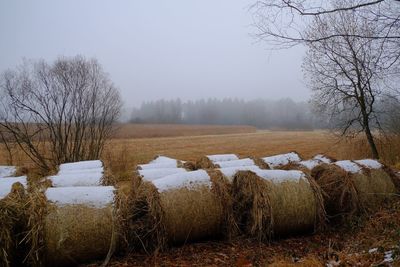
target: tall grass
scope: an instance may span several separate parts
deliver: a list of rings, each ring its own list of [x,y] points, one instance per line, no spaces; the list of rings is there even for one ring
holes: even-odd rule
[[[400,136],[396,135],[375,135],[375,139],[381,161],[388,165],[396,167],[400,169]],[[338,146],[338,157],[344,159],[354,159],[371,158],[372,154],[367,140],[364,136],[360,136],[355,138],[345,138],[340,141],[342,144]]]

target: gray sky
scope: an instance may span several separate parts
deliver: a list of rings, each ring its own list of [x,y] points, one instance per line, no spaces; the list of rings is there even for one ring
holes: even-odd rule
[[[143,101],[165,98],[169,99],[179,97],[184,100],[213,97],[237,97],[246,99],[291,97],[295,100],[307,100],[310,94],[304,85],[300,66],[304,51],[301,47],[288,50],[272,51],[264,44],[259,42],[249,35],[255,31],[251,26],[252,19],[247,7],[256,0],[204,0],[190,1],[186,0],[130,1],[69,0],[57,1],[52,0],[40,1],[0,0],[0,71],[14,67],[21,62],[23,58],[52,60],[61,55],[72,56],[79,54],[89,57],[96,57],[121,91],[126,107],[139,105]]]

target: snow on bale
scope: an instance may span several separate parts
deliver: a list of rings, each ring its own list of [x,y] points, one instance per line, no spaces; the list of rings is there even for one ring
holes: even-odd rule
[[[131,246],[135,249],[143,249],[147,252],[165,248],[169,244],[182,244],[186,242],[221,236],[226,228],[226,215],[224,207],[226,199],[230,197],[226,189],[226,185],[224,181],[211,177],[205,170],[198,170],[196,171],[174,174],[150,182],[146,181],[141,181],[136,190],[134,190],[131,198],[126,203],[130,210],[132,216],[127,216],[132,219],[125,228],[130,229],[127,238]]]
[[[218,161],[213,164],[218,168],[236,167],[247,166],[256,166],[255,162],[251,159],[249,158],[244,158],[244,159],[225,161]]]
[[[14,166],[0,166],[0,178],[9,177],[14,176],[17,171],[17,168]]]
[[[234,201],[233,209],[238,226],[245,233],[262,241],[266,241],[273,237],[279,237],[291,234],[312,231],[324,225],[325,219],[325,213],[323,201],[322,192],[319,187],[311,177],[300,171],[272,170],[257,170],[255,171],[239,171],[234,177],[232,187],[232,197]]]
[[[83,170],[96,169],[103,168],[103,164],[102,161],[98,160],[89,160],[87,161],[82,161],[70,163],[65,163],[60,165],[58,175],[65,174],[72,172],[79,172]]]
[[[197,160],[195,164],[197,170],[198,169],[208,169],[217,168],[216,164],[219,163],[231,161],[235,161],[240,160],[238,156],[234,154],[216,154],[214,155],[207,155]]]
[[[151,161],[147,164],[141,164],[137,165],[137,170],[157,169],[172,168],[178,168],[182,166],[182,162],[178,160],[171,158],[163,156],[157,156],[156,158]]]
[[[312,158],[308,160],[303,160],[298,162],[294,161],[282,166],[283,167],[279,167],[280,169],[289,170],[299,170],[304,172],[308,174],[310,174],[312,169],[321,164],[326,163],[330,163],[334,161],[331,158],[321,154],[317,154]]]
[[[291,153],[277,155],[261,158],[261,160],[265,162],[269,167],[271,169],[278,169],[283,167],[288,164],[297,163],[301,161],[301,159],[298,153],[294,152],[289,152]]]
[[[59,171],[57,175],[48,177],[54,187],[84,186],[112,185],[114,181],[114,178],[109,169],[105,168],[101,160],[90,160],[86,161],[82,161],[62,164],[59,167]]]
[[[137,176],[140,177],[144,180],[148,181],[152,181],[170,175],[179,173],[183,173],[187,172],[186,169],[182,168],[162,168],[160,169],[151,169],[137,170],[136,173]]]
[[[26,189],[26,177],[22,179],[14,178],[1,178],[0,185],[0,190],[7,191],[7,195],[1,194],[0,199],[0,266],[21,266],[25,257],[24,252],[26,251],[25,246],[24,234],[27,229],[28,222],[27,219],[28,211],[27,213]],[[5,184],[2,179],[13,179],[12,183]]]
[[[34,266],[74,266],[82,263],[99,259],[105,259],[108,254],[115,246],[116,238],[113,214],[114,208],[114,192],[115,188],[111,186],[94,186],[90,187],[69,187],[49,188],[44,192],[37,190],[30,194],[30,211],[29,226],[30,230],[27,238],[31,247],[29,254],[30,264]]]
[[[374,209],[380,205],[383,201],[391,197],[397,191],[391,177],[384,168],[376,169],[371,168],[370,161],[363,161],[355,162],[348,160],[344,160],[335,162],[331,164],[321,164],[312,169],[311,174],[324,191],[326,210],[329,216],[334,217],[341,217],[350,216],[366,210]],[[379,166],[375,162],[374,167]]]
[[[103,168],[97,168],[95,169],[90,169],[79,171],[72,171],[70,172],[47,177],[47,178],[51,183],[52,187],[67,187],[90,186],[98,186],[102,185],[103,177]]]

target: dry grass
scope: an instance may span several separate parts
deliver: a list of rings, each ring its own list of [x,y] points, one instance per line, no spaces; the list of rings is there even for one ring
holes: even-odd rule
[[[111,245],[113,230],[113,210],[112,206],[101,208],[93,208],[83,205],[78,205],[58,207],[54,205],[49,205],[47,215],[45,221],[45,242],[46,264],[50,266],[69,266],[84,262],[92,261],[94,259],[105,259]]]
[[[167,124],[123,124],[119,126],[119,129],[115,137],[117,139],[146,138],[167,137],[188,136],[211,135],[229,134],[236,133],[249,133],[256,132],[256,128],[252,126],[247,126],[213,125],[189,125]]]

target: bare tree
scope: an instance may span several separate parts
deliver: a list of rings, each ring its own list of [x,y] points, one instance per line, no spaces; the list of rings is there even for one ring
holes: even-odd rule
[[[318,111],[329,115],[335,123],[335,127],[341,130],[341,135],[356,134],[364,131],[369,144],[373,158],[379,157],[373,134],[373,128],[380,128],[380,123],[376,108],[376,103],[386,90],[385,82],[393,73],[391,67],[397,59],[392,57],[387,48],[390,44],[387,39],[361,38],[356,37],[361,34],[365,36],[375,36],[380,29],[376,24],[372,24],[367,20],[353,12],[339,11],[327,15],[323,18],[316,17],[306,33],[306,38],[317,39],[323,36],[333,36],[337,33],[343,33],[335,37],[308,43],[308,50],[303,67],[313,92],[313,102]]]
[[[341,1],[341,5],[337,5],[337,1],[307,0],[259,0],[250,8],[253,12],[255,25],[258,29],[258,37],[270,43],[279,47],[290,47],[299,44],[313,42],[317,42],[341,36],[349,35],[364,39],[386,39],[393,43],[393,47],[399,55],[400,27],[400,0],[351,0]],[[328,33],[318,36],[311,36],[306,33],[308,27],[314,19],[324,19],[328,16],[340,12],[351,12],[375,25],[380,30],[373,34],[337,32],[333,33]]]
[[[35,62],[26,61],[15,70],[10,70],[3,73],[0,80],[0,125],[7,136],[6,142],[16,144],[42,171],[47,171],[61,163],[89,159],[95,159],[99,157],[106,141],[112,133],[114,124],[119,116],[121,105],[120,94],[96,60],[87,60],[82,57],[78,56],[73,58],[59,58],[52,65],[43,61]]]

